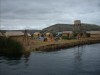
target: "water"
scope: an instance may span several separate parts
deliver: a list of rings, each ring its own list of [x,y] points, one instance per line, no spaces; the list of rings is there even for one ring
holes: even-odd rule
[[[25,52],[27,53],[22,57],[19,59],[14,60],[6,58],[2,56],[1,58],[0,56],[0,75],[100,75],[100,44],[94,44],[90,45],[86,45],[78,47],[71,48],[69,49],[63,49],[59,51],[49,52],[33,52],[29,53]]]

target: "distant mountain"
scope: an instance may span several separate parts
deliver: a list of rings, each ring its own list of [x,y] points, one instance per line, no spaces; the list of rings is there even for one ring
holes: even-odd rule
[[[73,24],[56,24],[49,27],[45,28],[40,32],[50,32],[54,33],[64,31],[72,31],[73,29]],[[100,30],[100,26],[92,24],[86,24],[82,23],[82,26],[85,31],[96,31]]]
[[[40,32],[42,30],[27,30],[28,33],[32,34],[36,32]],[[24,29],[23,33],[25,31]]]
[[[42,30],[27,30],[28,33],[33,34],[35,32],[40,32]],[[25,30],[0,30],[0,31],[4,32],[11,31],[18,31],[25,32]]]

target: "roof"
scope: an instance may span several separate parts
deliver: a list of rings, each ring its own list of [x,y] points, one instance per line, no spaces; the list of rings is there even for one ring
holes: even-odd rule
[[[86,33],[95,34],[100,34],[100,31],[86,31]]]
[[[72,31],[64,31],[61,33],[68,33],[72,34]]]
[[[19,31],[14,31],[12,32],[11,30],[10,32],[6,32],[5,35],[8,36],[19,36],[24,35],[24,33]]]
[[[34,35],[42,34],[40,32],[35,32]]]
[[[27,32],[28,36],[32,36],[30,35],[32,34],[28,33]]]
[[[52,33],[48,32],[47,31],[46,35],[52,35]]]

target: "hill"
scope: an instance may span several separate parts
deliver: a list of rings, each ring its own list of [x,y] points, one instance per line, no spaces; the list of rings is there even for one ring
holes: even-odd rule
[[[73,24],[56,24],[49,27],[45,28],[40,32],[50,32],[54,33],[64,31],[72,31],[73,29]],[[100,26],[91,24],[86,24],[82,23],[82,26],[85,31],[96,31],[100,30]]]

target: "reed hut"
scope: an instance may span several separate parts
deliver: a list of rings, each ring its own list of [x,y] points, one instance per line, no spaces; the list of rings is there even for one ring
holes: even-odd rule
[[[47,37],[48,37],[52,36],[53,38],[53,34],[49,32],[48,32],[44,35]]]
[[[63,31],[62,34],[62,36],[66,36],[70,38],[73,34],[72,31]]]
[[[9,31],[5,33],[5,36],[8,37],[20,37],[24,36],[24,33],[19,31]]]
[[[24,33],[20,31],[8,31],[10,32],[6,32],[5,35],[5,36],[18,41],[22,43],[23,44],[29,44],[29,42],[30,38],[29,40],[30,34],[28,33],[29,34],[25,33]]]
[[[33,34],[34,38],[35,39],[39,39],[37,38],[41,37],[41,33],[40,32],[36,32]]]
[[[54,40],[53,35],[52,33],[48,32],[45,34],[45,36],[47,39],[47,41],[53,41]]]
[[[100,37],[100,31],[89,31],[85,32],[90,34],[90,37]]]

